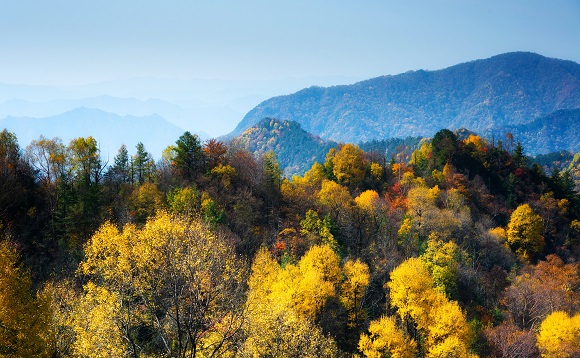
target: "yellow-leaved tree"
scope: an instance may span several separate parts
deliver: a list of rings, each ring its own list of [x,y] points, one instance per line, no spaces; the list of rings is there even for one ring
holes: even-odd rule
[[[370,281],[370,274],[369,267],[364,263],[357,259],[358,260],[350,260],[346,261],[343,268],[345,279],[342,284],[341,287],[340,301],[347,312],[348,316],[348,325],[351,327],[355,327],[362,323],[366,318],[366,313],[363,308],[363,298]]]
[[[50,336],[47,322],[49,318],[48,306],[45,300],[35,297],[31,290],[31,281],[29,272],[19,263],[19,256],[15,248],[4,240],[0,240],[0,356],[13,357],[46,357],[51,356],[47,346],[54,337]]]
[[[333,339],[324,335],[314,322],[316,316],[329,298],[335,296],[341,275],[338,256],[328,245],[313,246],[296,265],[290,264],[281,267],[267,250],[263,248],[257,253],[252,266],[252,273],[248,283],[249,289],[246,305],[248,314],[244,328],[247,336],[241,355],[245,357],[336,357],[337,347]]]
[[[245,266],[236,256],[227,239],[212,232],[200,221],[174,217],[162,212],[149,220],[142,229],[127,224],[121,232],[111,224],[104,224],[85,246],[85,260],[79,265],[79,273],[86,276],[90,281],[85,287],[85,294],[77,311],[79,316],[93,315],[100,320],[102,326],[119,327],[110,334],[119,338],[118,347],[127,355],[137,356],[147,354],[187,357],[224,355],[235,348],[241,329],[244,296]],[[82,325],[82,321],[77,320],[75,349],[79,352],[90,351],[100,344],[91,340],[98,327]]]
[[[507,238],[507,242],[515,253],[522,256],[526,260],[528,260],[543,250],[544,244],[544,238],[542,237],[543,223],[542,218],[532,210],[528,204],[522,204],[515,209],[511,215],[506,234]]]
[[[336,153],[333,160],[333,173],[339,183],[351,187],[359,187],[365,177],[367,166],[367,162],[364,155],[364,151],[357,146],[352,144],[346,144],[339,149]]]
[[[541,324],[537,337],[537,345],[543,357],[551,358],[570,357],[577,357],[580,353],[580,314],[571,317],[566,313],[562,311],[555,311],[546,317]]]
[[[456,301],[449,300],[446,296],[435,287],[433,279],[428,269],[420,258],[409,258],[391,272],[390,281],[386,284],[390,290],[390,303],[394,307],[401,322],[417,328],[417,347],[428,357],[475,357],[469,351],[471,336],[470,329],[463,312]],[[409,341],[396,325],[393,316],[388,323],[377,321],[371,322],[371,328],[374,322],[379,325],[388,325],[389,330],[377,330],[369,336],[363,334],[359,343],[359,347],[363,353],[369,357],[379,356],[371,349],[365,352],[365,347],[390,347],[383,353],[393,354],[395,347],[402,350],[404,347],[400,344],[413,345],[415,341]],[[396,332],[387,334],[383,332]],[[393,337],[404,337],[395,339]]]
[[[414,340],[409,338],[402,330],[397,327],[395,318],[383,316],[378,320],[370,322],[369,335],[362,333],[359,343],[359,349],[366,357],[373,358],[379,358],[387,356],[394,358],[411,358],[415,357],[417,349],[417,344]]]

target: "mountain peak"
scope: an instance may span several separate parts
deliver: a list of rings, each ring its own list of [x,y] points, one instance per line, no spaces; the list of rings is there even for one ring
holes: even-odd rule
[[[289,95],[272,98],[261,103],[247,114],[232,134],[239,134],[266,117],[296,121],[307,131],[326,139],[343,142],[354,142],[412,136],[430,137],[442,128],[455,129],[463,127],[487,136],[504,137],[502,132],[506,126],[524,125],[558,110],[580,108],[580,65],[574,62],[550,58],[531,52],[510,52],[487,58],[464,63],[434,71],[414,71],[392,76],[383,76],[349,85],[330,87],[311,87]]]

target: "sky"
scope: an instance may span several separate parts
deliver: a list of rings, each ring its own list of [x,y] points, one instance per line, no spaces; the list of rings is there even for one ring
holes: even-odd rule
[[[276,1],[264,0],[0,0],[0,83],[59,85],[74,85],[140,77],[184,79],[262,80],[315,77],[327,77],[363,79],[421,69],[433,70],[510,51],[531,51],[547,56],[580,62],[580,0],[335,0],[331,1],[311,0]]]

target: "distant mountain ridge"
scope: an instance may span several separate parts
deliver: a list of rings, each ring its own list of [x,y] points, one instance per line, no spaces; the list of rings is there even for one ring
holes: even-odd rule
[[[139,116],[122,116],[96,109],[82,107],[57,115],[43,118],[23,117],[7,117],[0,120],[0,130],[4,128],[16,134],[20,146],[24,148],[41,135],[47,138],[60,137],[64,144],[68,144],[71,139],[91,136],[98,141],[102,157],[112,160],[123,143],[127,146],[129,153],[133,153],[137,143],[142,142],[155,159],[160,159],[162,151],[168,146],[174,143],[184,132],[181,128],[167,121],[159,115]]]
[[[556,111],[580,108],[580,65],[575,62],[549,58],[534,53],[514,52],[456,65],[445,69],[434,71],[419,70],[392,76],[378,77],[350,85],[327,87],[311,87],[289,95],[272,98],[261,103],[247,114],[231,134],[236,135],[267,117],[296,121],[307,131],[326,139],[355,143],[376,139],[413,136],[431,137],[441,128],[467,128],[484,136],[505,136],[505,128],[528,124]],[[523,141],[531,154],[537,152]]]

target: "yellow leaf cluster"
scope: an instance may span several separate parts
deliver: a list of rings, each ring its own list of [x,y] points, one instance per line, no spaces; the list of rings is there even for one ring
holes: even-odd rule
[[[551,358],[562,358],[576,356],[580,353],[580,314],[571,317],[566,313],[562,311],[555,311],[546,317],[541,324],[537,337],[537,344],[542,354],[542,357]]]
[[[329,297],[335,296],[341,278],[340,261],[335,252],[327,245],[312,247],[296,265],[291,264],[281,267],[266,249],[262,248],[255,257],[249,282],[249,289],[247,307],[249,314],[245,328],[247,337],[242,356],[294,356],[295,352],[304,351],[300,356],[323,356],[332,357],[336,352],[336,346],[332,339],[325,337],[313,322],[315,317]]]
[[[80,356],[87,357],[118,357],[124,355],[124,344],[121,332],[117,323],[121,305],[119,297],[115,294],[102,287],[98,287],[90,281],[85,287],[86,294],[81,300],[75,311],[74,316],[73,325],[76,338],[73,347],[75,353]]]
[[[387,356],[394,358],[414,358],[417,350],[417,345],[415,341],[404,334],[397,326],[394,318],[384,316],[377,320],[370,323],[369,330],[369,335],[362,333],[358,347],[361,352],[368,358],[379,358]]]
[[[0,241],[0,354],[5,354],[9,357],[44,357],[50,356],[46,346],[54,337],[46,337],[45,333],[48,329],[48,322],[49,318],[47,302],[34,296],[31,291],[31,285],[30,274],[18,264],[19,259],[16,250],[6,241]]]
[[[516,254],[521,255],[524,259],[528,259],[541,252],[544,246],[544,238],[542,237],[543,223],[542,218],[532,210],[528,204],[523,204],[517,207],[510,217],[507,230],[507,242]]]
[[[423,347],[427,357],[443,357],[448,352],[455,352],[450,356],[457,357],[470,357],[469,349],[470,329],[463,313],[456,301],[448,300],[442,293],[435,289],[433,279],[423,261],[419,258],[409,258],[391,272],[391,279],[387,284],[390,290],[391,304],[397,309],[397,313],[403,322],[410,320],[415,323],[422,337]]]
[[[362,308],[362,299],[370,281],[370,274],[369,267],[364,263],[357,259],[358,260],[350,260],[346,261],[343,268],[345,279],[341,286],[341,290],[340,301],[347,311],[349,320],[349,326],[353,327],[357,324],[359,320],[364,319],[364,312]]]
[[[85,246],[85,260],[79,266],[79,273],[88,276],[91,280],[85,288],[86,293],[80,311],[95,316],[90,322],[103,327],[123,327],[123,340],[117,345],[125,350],[133,338],[127,333],[136,325],[146,325],[154,329],[164,343],[168,355],[179,355],[192,350],[202,353],[214,354],[227,345],[226,341],[240,324],[221,324],[227,316],[240,320],[237,311],[242,309],[241,288],[236,287],[243,285],[243,267],[234,255],[232,247],[223,239],[210,232],[200,221],[175,217],[161,211],[140,229],[132,225],[126,225],[121,232],[111,223],[104,224]],[[90,347],[101,343],[90,338],[99,327],[83,326],[75,329],[76,337],[85,343],[77,343],[77,349],[89,352]],[[214,344],[220,336],[221,342]],[[221,332],[222,328],[230,331]]]

